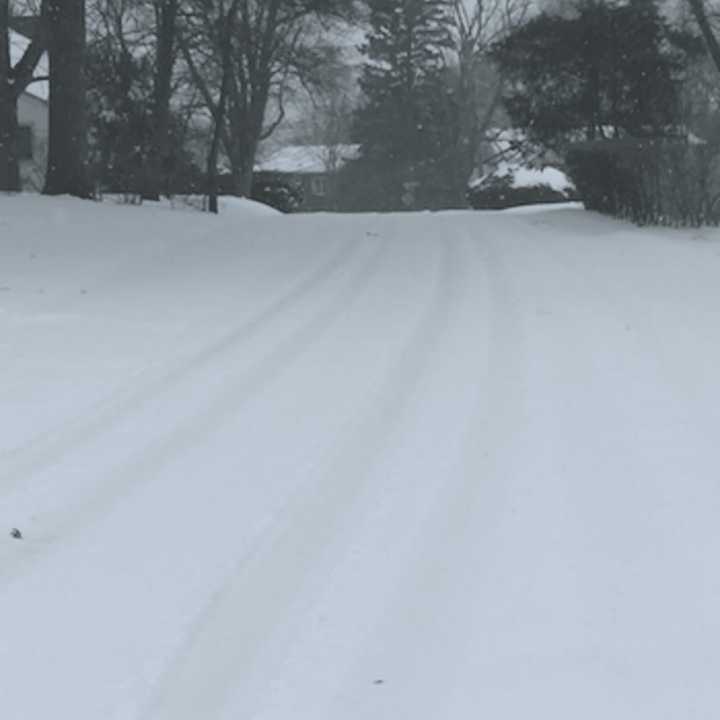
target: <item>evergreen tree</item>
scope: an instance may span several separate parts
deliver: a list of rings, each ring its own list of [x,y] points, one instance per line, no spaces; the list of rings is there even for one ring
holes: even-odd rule
[[[681,71],[688,58],[677,36],[660,14],[656,0],[631,0],[621,3],[607,3],[590,0],[576,6],[576,12],[569,16],[541,14],[516,30],[495,47],[494,55],[507,81],[505,104],[513,122],[547,145],[556,146],[568,140],[591,140],[624,136],[649,137],[671,133],[678,120],[678,102]]]
[[[443,162],[447,160],[452,143],[447,140],[448,129],[452,126],[454,103],[448,92],[445,71],[445,53],[452,45],[450,8],[447,0],[370,0],[370,31],[363,51],[367,59],[360,82],[367,100],[358,117],[357,134],[362,146],[362,162],[369,186],[376,190],[375,206],[390,208],[443,204],[438,195]]]
[[[157,108],[152,104],[155,96],[154,55],[136,48],[131,49],[125,44],[106,36],[88,44],[86,62],[88,131],[90,164],[93,182],[104,192],[124,193],[137,199],[157,182],[153,160],[157,128],[155,121]],[[162,159],[162,192],[167,195],[199,191],[202,187],[200,169],[194,164],[187,146],[187,131],[186,120],[176,108],[168,116],[165,143],[169,149]]]
[[[147,185],[148,158],[153,132],[151,112],[152,108],[152,60],[147,54],[133,53],[122,44],[115,45],[104,38],[100,41],[89,44],[86,56],[88,127],[94,179],[106,191],[139,194]]]

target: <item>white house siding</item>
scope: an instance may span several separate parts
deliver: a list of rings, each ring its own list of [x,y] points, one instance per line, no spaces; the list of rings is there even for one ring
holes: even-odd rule
[[[18,100],[18,120],[20,126],[29,126],[31,130],[33,159],[25,159],[21,160],[20,168],[22,185],[24,190],[40,190],[44,176],[47,153],[48,123],[48,107],[47,102],[25,92]]]
[[[20,97],[18,103],[18,119],[20,127],[27,127],[31,128],[32,146],[32,159],[21,159],[20,170],[23,190],[41,190],[45,170],[49,121],[48,110],[48,102],[49,88],[46,80],[30,83],[27,89]],[[20,61],[30,42],[28,38],[11,29],[10,36],[11,64],[15,65]],[[48,77],[48,64],[47,55],[43,54],[36,70],[36,76]]]

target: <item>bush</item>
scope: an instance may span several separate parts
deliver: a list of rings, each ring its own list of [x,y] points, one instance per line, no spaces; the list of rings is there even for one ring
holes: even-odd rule
[[[270,206],[284,213],[294,212],[301,206],[304,198],[302,187],[292,182],[256,174],[253,179],[249,198]],[[234,179],[230,173],[225,172],[218,175],[216,179],[218,193],[222,195],[239,196],[236,188]],[[207,178],[200,187],[207,189]]]
[[[486,176],[469,188],[466,195],[468,203],[475,209],[501,209],[510,207],[543,203],[564,202],[576,199],[577,195],[571,183],[562,172],[554,168],[547,168],[543,171],[520,167],[511,167],[502,165],[496,171]]]
[[[301,206],[304,199],[302,189],[294,184],[282,182],[278,180],[255,180],[252,185],[250,198],[270,206],[285,213],[289,213],[295,211]]]
[[[715,199],[717,192],[717,152],[713,147],[683,138],[655,138],[649,139],[605,140],[575,144],[567,153],[567,165],[571,176],[587,208],[631,220],[639,224],[692,225],[717,224],[719,219]]]

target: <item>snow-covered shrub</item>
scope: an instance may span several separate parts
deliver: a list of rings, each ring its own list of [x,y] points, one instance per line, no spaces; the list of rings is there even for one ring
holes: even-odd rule
[[[468,203],[475,209],[500,209],[515,206],[539,203],[562,202],[575,199],[577,195],[573,184],[564,172],[554,167],[546,167],[538,169],[520,165],[501,163],[495,170],[472,183],[467,192]]]

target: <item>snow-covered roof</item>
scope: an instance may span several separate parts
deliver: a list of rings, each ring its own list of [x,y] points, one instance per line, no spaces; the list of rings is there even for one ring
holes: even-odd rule
[[[10,50],[10,57],[11,65],[14,66],[20,61],[30,44],[30,40],[23,35],[13,30],[9,30]],[[49,98],[49,83],[45,80],[37,82],[33,82],[26,88],[25,92],[30,95],[39,99],[47,102]],[[35,72],[35,76],[42,77],[47,77],[49,74],[49,66],[47,54],[43,53],[37,66]]]
[[[346,162],[355,159],[359,156],[360,146],[353,144],[343,144],[335,146],[315,145],[291,145],[281,148],[256,165],[255,170],[261,172],[268,172],[302,174],[324,173],[342,167]]]

